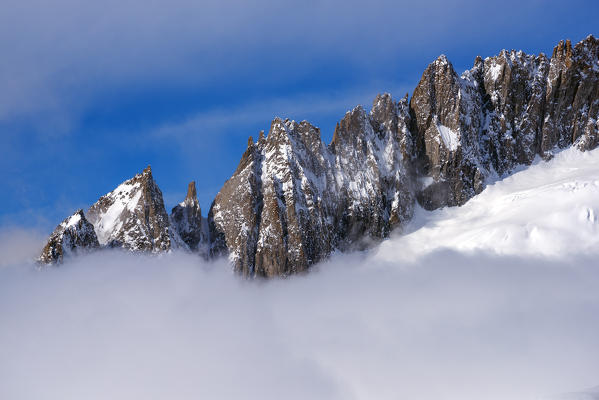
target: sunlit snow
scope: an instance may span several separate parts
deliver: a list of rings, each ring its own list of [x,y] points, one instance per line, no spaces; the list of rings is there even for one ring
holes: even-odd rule
[[[444,145],[451,151],[456,151],[459,146],[460,142],[460,138],[458,133],[447,127],[441,124],[438,124],[437,127]]]
[[[557,154],[551,162],[540,162],[505,179],[491,184],[480,194],[461,207],[446,208],[430,212],[419,209],[407,230],[410,233],[383,243],[375,256],[384,259],[394,259],[398,256],[407,259],[444,248],[469,252],[480,250],[501,254],[563,258],[599,250],[599,150],[582,153],[573,148]]]

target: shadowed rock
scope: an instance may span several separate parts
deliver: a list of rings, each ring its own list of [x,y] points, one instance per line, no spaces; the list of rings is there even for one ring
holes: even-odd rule
[[[60,224],[56,228],[49,238],[47,243],[43,249],[38,261],[44,264],[53,264],[62,262],[65,257],[76,254],[96,249],[100,246],[95,231],[93,225],[89,223],[81,209],[71,216],[67,218]]]
[[[170,217],[171,225],[181,239],[191,251],[200,251],[202,254],[207,255],[208,238],[207,231],[204,221],[201,215],[201,209],[197,197],[195,182],[193,181],[189,183],[186,197],[183,202],[174,207]]]

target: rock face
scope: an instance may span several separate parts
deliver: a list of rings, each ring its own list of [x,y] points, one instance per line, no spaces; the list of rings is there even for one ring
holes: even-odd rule
[[[310,265],[327,257],[334,249],[347,249],[360,245],[364,238],[377,240],[384,237],[394,228],[410,218],[413,212],[414,199],[409,177],[409,156],[411,149],[411,137],[408,130],[409,112],[406,98],[395,104],[389,95],[381,95],[375,100],[372,112],[366,113],[360,106],[348,113],[336,128],[334,140],[328,147],[322,142],[319,129],[305,121],[298,123],[287,120],[275,119],[266,138],[262,135],[256,143],[250,138],[247,149],[236,171],[216,197],[209,214],[212,235],[215,239],[213,249],[215,253],[227,252],[236,269],[246,276],[280,276],[305,271]]]
[[[84,214],[83,210],[80,209],[71,216],[67,218],[60,224],[59,224],[51,235],[38,260],[41,264],[53,264],[61,262],[67,256],[99,248],[99,243],[95,233],[93,225],[89,223]]]
[[[598,142],[599,90],[599,40],[590,36],[572,48],[570,41],[562,42],[556,47],[550,60],[544,55],[527,55],[520,51],[503,51],[497,56],[484,59],[477,58],[473,68],[458,76],[444,55],[428,66],[410,101],[413,119],[412,129],[415,139],[419,173],[432,179],[432,183],[418,194],[419,202],[428,209],[462,204],[483,189],[488,176],[509,174],[517,165],[529,165],[536,156],[548,157],[556,149],[576,145],[582,149],[595,148]]]
[[[177,248],[212,256],[228,255],[236,271],[245,276],[284,276],[304,271],[336,250],[362,249],[386,237],[395,229],[401,230],[412,217],[416,203],[427,209],[461,205],[483,190],[488,178],[510,174],[517,166],[529,164],[537,157],[549,158],[554,151],[573,145],[584,151],[599,146],[599,40],[590,36],[574,46],[568,41],[558,43],[550,59],[543,55],[528,55],[520,51],[503,51],[496,57],[476,58],[473,68],[458,75],[445,56],[441,56],[427,67],[411,98],[394,102],[389,94],[378,95],[369,113],[360,106],[348,112],[336,126],[332,142],[327,146],[321,139],[320,130],[307,122],[274,119],[267,137],[262,131],[256,143],[251,137],[236,171],[217,195],[206,218],[202,218],[194,181],[190,184],[185,200],[174,208],[170,217],[166,214],[160,190],[152,178],[149,167],[99,200],[87,213],[101,246],[118,246],[137,251],[159,252]],[[54,233],[47,248],[61,250]],[[47,262],[57,259],[58,250],[48,250]]]
[[[178,246],[182,241],[170,226],[168,215],[165,210],[162,193],[153,179],[151,169],[149,165],[143,172],[119,185],[116,189],[100,198],[95,204],[91,206],[87,214],[89,220],[93,225],[101,245],[111,247],[122,247],[130,250],[156,252],[166,251]]]
[[[172,209],[170,220],[171,225],[181,239],[185,244],[189,250],[201,252],[204,256],[209,254],[209,239],[206,222],[201,215],[201,209],[197,197],[195,182],[192,181],[188,186],[186,198],[180,203]]]
[[[547,151],[556,146],[563,148],[575,142],[579,148],[584,150],[596,147],[599,141],[599,66],[598,62],[599,54],[599,39],[590,36],[573,47],[569,40],[560,42],[555,48],[552,56],[547,79],[546,106],[541,144],[541,150]]]
[[[197,198],[195,182],[190,182],[185,200],[175,207],[170,217],[166,212],[161,191],[152,177],[151,169],[149,165],[143,172],[124,182],[111,192],[101,197],[87,212],[87,219],[81,210],[63,222],[50,237],[39,259],[40,263],[59,263],[63,258],[62,254],[80,249],[117,248],[154,253],[180,249],[196,252],[206,257],[209,255],[210,246],[207,221],[201,217],[201,211]]]
[[[364,238],[379,240],[387,236],[390,231],[410,219],[413,213],[414,200],[411,163],[412,137],[408,129],[410,122],[407,96],[396,104],[388,93],[377,97],[369,114],[361,107],[357,107],[345,116],[336,127],[332,142],[329,147],[334,161],[333,166],[338,196],[335,205],[335,214],[338,218],[335,228],[340,233],[335,247],[342,249],[351,248]]]

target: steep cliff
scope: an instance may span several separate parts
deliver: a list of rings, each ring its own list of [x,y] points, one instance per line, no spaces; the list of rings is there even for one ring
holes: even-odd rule
[[[409,130],[409,110],[406,98],[396,104],[388,94],[377,97],[369,114],[361,106],[348,113],[337,126],[332,143],[328,147],[322,142],[319,129],[305,121],[298,123],[294,121],[274,119],[267,137],[261,136],[255,144],[251,138],[239,166],[231,179],[227,181],[213,203],[209,216],[214,237],[219,238],[213,246],[217,253],[226,249],[236,269],[246,276],[271,276],[286,275],[303,271],[313,264],[329,256],[332,251],[366,246],[372,239],[381,240],[392,230],[411,218],[414,202],[413,190],[410,177],[411,137]]]

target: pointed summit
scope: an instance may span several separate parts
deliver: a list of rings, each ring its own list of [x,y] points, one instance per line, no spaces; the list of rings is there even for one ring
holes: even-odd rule
[[[170,218],[171,226],[188,248],[193,251],[200,250],[202,246],[207,245],[207,231],[201,213],[201,209],[197,197],[195,181],[191,181],[188,185],[187,195],[183,201],[172,209]]]
[[[451,65],[445,54],[442,54],[438,56],[434,63],[436,64],[443,65]]]
[[[572,47],[570,39],[566,39],[568,40],[562,40],[557,44],[559,45],[555,46],[553,51],[552,58],[557,57],[564,56],[571,56],[572,51]]]
[[[354,148],[359,149],[363,147],[364,143],[362,139],[363,134],[369,127],[368,115],[362,106],[358,105],[346,113],[344,117],[336,126],[332,142],[330,146],[333,152],[338,151],[339,147],[344,145],[351,144]]]
[[[184,199],[185,204],[193,204],[198,203],[197,196],[195,181],[191,181],[188,185],[187,195],[186,196],[185,201]]]
[[[149,165],[142,171],[141,175],[152,178],[152,172],[151,165],[147,164]]]
[[[150,165],[141,173],[119,185],[116,189],[102,197],[88,210],[89,221],[94,225],[100,244],[115,247],[122,247],[136,251],[148,251],[157,252],[171,249],[171,235],[169,229],[168,215],[165,209],[161,191],[152,177]]]
[[[99,245],[93,225],[89,223],[84,214],[83,210],[79,209],[72,215],[59,224],[51,235],[38,260],[40,263],[47,264],[61,263],[64,257],[73,254],[96,249],[100,246]]]

